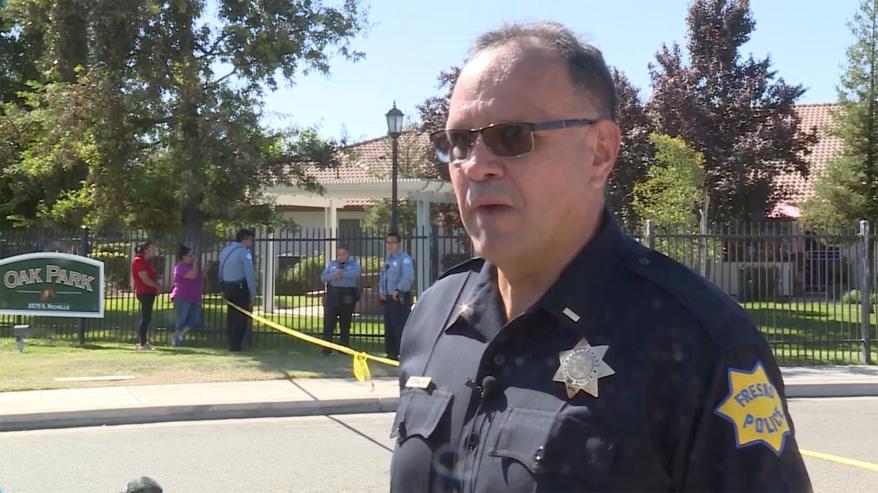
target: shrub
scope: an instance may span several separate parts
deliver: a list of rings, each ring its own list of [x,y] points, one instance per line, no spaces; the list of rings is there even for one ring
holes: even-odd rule
[[[129,258],[130,244],[126,242],[118,242],[114,243],[100,243],[94,245],[88,257],[104,262],[104,274],[106,285],[106,289],[108,292],[121,290],[126,292],[129,288],[130,278],[130,265],[131,259]]]
[[[860,291],[856,289],[846,292],[842,297],[841,302],[844,304],[861,304],[862,300],[862,296]],[[876,304],[878,304],[878,293],[872,292],[869,298],[869,303],[873,311]]]
[[[293,265],[282,270],[279,274],[275,282],[275,293],[278,295],[300,295],[308,292],[322,290],[325,284],[319,279],[325,267],[325,262],[323,254],[301,258]]]
[[[843,294],[841,301],[844,304],[860,304],[862,297],[860,291],[856,289],[853,289]]]
[[[780,290],[780,270],[777,266],[770,267],[751,265],[739,267],[738,276],[738,297],[740,302],[763,301],[772,301],[779,296]]]

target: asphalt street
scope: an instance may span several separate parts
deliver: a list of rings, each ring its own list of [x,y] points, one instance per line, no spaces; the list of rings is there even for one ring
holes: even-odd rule
[[[144,474],[154,478],[169,492],[372,492],[387,491],[392,442],[388,436],[393,414],[357,415],[173,423],[1,433],[0,438],[0,487],[3,493],[56,492],[119,492],[129,480]],[[792,399],[790,404],[800,446],[806,453],[811,451],[878,464],[878,398]],[[806,461],[816,492],[874,492],[878,483],[878,473],[867,469],[806,456]]]

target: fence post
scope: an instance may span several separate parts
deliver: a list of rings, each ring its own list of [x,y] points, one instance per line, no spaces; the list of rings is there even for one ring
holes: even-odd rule
[[[264,313],[274,313],[275,307],[275,267],[276,257],[275,250],[274,231],[273,228],[266,234],[266,245],[265,254],[262,259],[264,269],[262,273],[263,289],[263,300],[262,307]]]
[[[863,346],[863,360],[865,364],[871,364],[871,337],[870,310],[871,264],[869,222],[863,219],[860,223],[860,234],[862,237],[863,253],[862,258],[863,259],[861,285],[861,302]]]
[[[650,218],[646,222],[646,227],[647,245],[649,249],[655,249],[655,234],[653,222]]]
[[[439,237],[439,228],[438,224],[431,224],[430,227],[431,234],[430,235],[430,241],[431,245],[430,250],[430,286],[435,282],[439,275],[440,264]]]
[[[87,258],[89,251],[89,231],[87,226],[81,226],[80,250],[80,255]],[[80,318],[79,323],[79,346],[85,346],[85,336],[86,318]],[[98,282],[104,283],[103,278]]]

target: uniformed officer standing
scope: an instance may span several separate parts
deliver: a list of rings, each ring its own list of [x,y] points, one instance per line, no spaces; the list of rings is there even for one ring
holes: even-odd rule
[[[411,289],[414,278],[414,271],[412,259],[407,253],[401,250],[400,237],[396,232],[386,235],[385,242],[388,255],[380,275],[379,284],[379,298],[384,306],[385,348],[388,357],[392,359],[398,358],[403,329],[410,313],[413,299]]]
[[[327,284],[327,288],[324,307],[324,339],[331,342],[337,322],[340,326],[340,345],[349,346],[349,338],[352,315],[355,305],[358,300],[358,284],[361,268],[357,260],[350,256],[348,248],[344,246],[339,246],[336,251],[336,259],[328,263],[321,276],[321,280]],[[330,355],[333,351],[323,348],[323,355]]]
[[[219,259],[219,281],[226,299],[246,310],[251,311],[256,298],[256,287],[255,274],[251,250],[253,246],[255,237],[254,233],[247,229],[242,229],[237,232],[236,241],[232,242],[221,251]],[[245,336],[250,325],[248,317],[230,305],[227,308],[227,320],[230,351],[240,351],[245,348],[249,348]]]
[[[446,161],[464,226],[483,257],[452,270],[419,298],[402,341],[400,383],[403,392],[391,435],[398,439],[391,470],[392,491],[808,491],[811,487],[795,439],[780,373],[767,343],[740,307],[714,286],[681,265],[626,238],[604,207],[604,187],[620,146],[614,83],[600,52],[557,23],[510,25],[479,37],[454,87],[446,129],[430,136],[438,155]]]

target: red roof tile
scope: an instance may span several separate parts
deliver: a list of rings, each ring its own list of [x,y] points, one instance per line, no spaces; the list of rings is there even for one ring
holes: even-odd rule
[[[787,173],[779,175],[775,181],[775,186],[787,192],[787,198],[784,202],[791,205],[799,206],[811,195],[813,181],[825,169],[826,165],[842,148],[842,140],[828,133],[827,128],[831,121],[831,110],[837,105],[833,104],[808,104],[796,106],[801,119],[802,128],[809,131],[813,127],[817,127],[818,141],[812,148],[811,154],[806,157],[809,164],[810,172],[806,178],[797,173]]]
[[[389,137],[384,136],[353,144],[344,149],[348,156],[340,167],[329,169],[321,169],[314,167],[308,169],[307,173],[317,179],[321,184],[358,182],[389,178],[391,173],[392,161],[392,145]],[[428,135],[411,132],[405,132],[399,139],[399,159],[403,178],[406,174],[405,169],[407,163],[413,163],[423,160],[424,153],[429,149]]]

